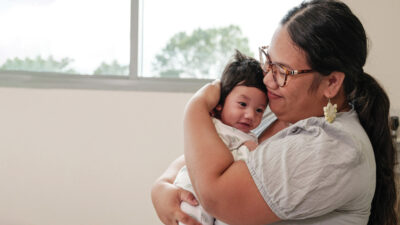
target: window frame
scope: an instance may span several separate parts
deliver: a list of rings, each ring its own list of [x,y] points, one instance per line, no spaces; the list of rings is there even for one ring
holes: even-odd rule
[[[47,72],[17,71],[0,71],[0,87],[34,88],[47,89],[84,89],[138,91],[169,92],[194,92],[206,83],[212,81],[209,79],[191,79],[169,78],[151,78],[139,76],[141,55],[142,50],[141,41],[142,18],[143,6],[143,0],[131,0],[130,21],[130,57],[129,76],[101,75],[78,75],[61,73]]]

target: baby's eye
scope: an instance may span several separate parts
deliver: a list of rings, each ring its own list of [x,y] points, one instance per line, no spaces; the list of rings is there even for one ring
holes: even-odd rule
[[[248,105],[244,102],[239,102],[240,106],[245,107]]]
[[[256,112],[261,113],[265,112],[264,111],[264,110],[265,109],[260,108],[256,109]]]

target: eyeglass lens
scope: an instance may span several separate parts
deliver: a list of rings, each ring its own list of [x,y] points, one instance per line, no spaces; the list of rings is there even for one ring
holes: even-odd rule
[[[286,74],[283,68],[276,64],[272,63],[271,62],[265,53],[260,51],[260,61],[262,68],[266,74],[271,71],[273,76],[274,81],[276,82],[278,86],[283,86],[285,82]]]

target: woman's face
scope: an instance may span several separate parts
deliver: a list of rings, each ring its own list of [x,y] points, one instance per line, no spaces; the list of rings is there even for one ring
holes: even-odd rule
[[[316,91],[310,92],[309,90],[314,78],[314,73],[309,73],[294,75],[288,75],[287,82],[284,87],[279,87],[275,82],[272,76],[271,72],[270,72],[264,76],[264,83],[267,87],[268,91],[269,104],[271,109],[277,116],[281,120],[287,122],[294,123],[300,120],[314,116],[323,116],[323,107],[326,103],[321,86],[318,87]],[[268,50],[269,57],[273,63],[278,63],[287,67],[292,70],[302,70],[311,69],[307,62],[305,54],[299,47],[295,46],[286,30],[285,26],[278,28],[274,35]]]

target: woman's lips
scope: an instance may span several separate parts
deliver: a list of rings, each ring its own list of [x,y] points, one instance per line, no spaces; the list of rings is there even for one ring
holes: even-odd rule
[[[280,96],[275,94],[269,91],[268,92],[268,98],[271,99],[277,99],[282,97]]]

